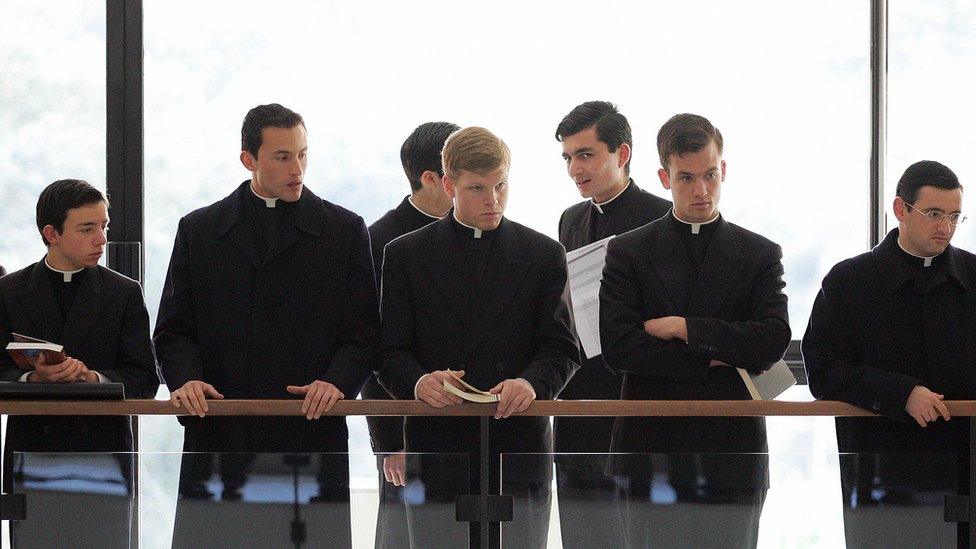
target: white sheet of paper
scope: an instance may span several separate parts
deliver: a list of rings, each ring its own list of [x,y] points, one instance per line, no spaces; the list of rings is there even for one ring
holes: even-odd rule
[[[599,291],[608,243],[613,235],[567,253],[568,275],[577,332],[586,357],[592,358],[602,354],[599,329]]]

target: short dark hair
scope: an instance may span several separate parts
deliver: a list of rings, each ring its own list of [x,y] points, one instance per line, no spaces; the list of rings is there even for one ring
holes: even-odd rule
[[[632,149],[632,132],[626,117],[620,113],[613,103],[605,101],[587,101],[575,107],[560,121],[555,133],[556,140],[561,142],[564,138],[578,133],[591,127],[595,127],[598,139],[602,142],[606,143],[609,151],[614,153],[624,142]],[[629,159],[624,171],[629,174],[630,164]]]
[[[36,223],[45,245],[49,245],[43,234],[43,227],[50,225],[59,233],[63,233],[65,221],[69,210],[92,204],[103,202],[108,206],[108,199],[97,189],[84,180],[74,179],[64,179],[53,182],[44,189],[39,197],[36,208]]]
[[[707,119],[698,115],[685,113],[675,115],[668,120],[660,129],[657,136],[658,151],[662,168],[669,169],[668,162],[671,155],[676,153],[679,157],[685,154],[698,152],[707,147],[709,143],[714,141],[720,155],[723,150],[723,140],[721,132]]]
[[[413,192],[422,189],[421,176],[426,171],[434,171],[443,176],[444,171],[442,165],[441,152],[448,137],[454,132],[460,129],[458,125],[446,122],[427,122],[417,127],[403,143],[400,150],[400,158],[403,169]]]
[[[932,186],[940,189],[951,190],[962,187],[955,173],[946,166],[938,162],[924,159],[909,166],[898,181],[896,189],[896,196],[912,205],[918,198],[922,186]]]
[[[242,125],[241,136],[241,144],[242,150],[247,151],[256,158],[262,142],[262,133],[264,128],[271,127],[289,129],[301,124],[304,128],[305,124],[301,115],[277,103],[260,105],[251,109],[246,115]]]

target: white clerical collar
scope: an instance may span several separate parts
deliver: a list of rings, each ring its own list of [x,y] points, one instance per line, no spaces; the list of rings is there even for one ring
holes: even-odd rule
[[[452,214],[454,220],[459,224],[466,228],[473,230],[473,236],[476,240],[482,238],[483,231],[478,228],[470,226],[460,221],[457,216],[456,211]]]
[[[260,195],[254,190],[253,185],[253,180],[249,185],[250,191],[251,189],[252,194],[261,200],[265,202],[267,208],[276,208],[276,204],[279,199],[277,198],[267,198]]]
[[[630,185],[630,180],[621,191],[611,198],[601,203],[596,203],[595,198],[591,198],[591,202],[598,212],[602,214],[604,213],[602,208],[616,199],[624,193],[628,189]]]
[[[707,221],[698,223],[688,222],[683,220],[678,217],[672,208],[671,212],[674,218],[678,221],[684,224],[691,226],[692,234],[699,234],[701,226],[710,224],[716,221],[719,217],[719,213],[716,213],[715,217]]]
[[[901,250],[907,254],[913,257],[923,260],[923,267],[930,267],[932,264],[934,258],[942,254],[928,257],[918,255],[911,252],[904,247],[901,242],[900,235],[896,240]]]
[[[426,212],[420,208],[413,202],[412,197],[408,196],[407,199],[411,206],[412,206],[419,212],[426,216],[435,220],[441,219],[441,216],[432,215]]]
[[[57,269],[51,266],[48,261],[45,255],[44,262],[45,266],[49,269],[55,272],[61,273],[63,276],[63,281],[66,283],[71,282],[73,275],[84,270],[84,268],[68,271]]]

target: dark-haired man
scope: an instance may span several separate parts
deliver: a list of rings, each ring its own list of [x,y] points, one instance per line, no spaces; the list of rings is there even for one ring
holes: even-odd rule
[[[171,392],[171,401],[197,417],[182,417],[185,428],[184,450],[190,452],[346,452],[348,436],[344,417],[319,417],[342,398],[356,396],[370,371],[378,322],[377,303],[367,231],[361,217],[316,196],[303,184],[307,162],[307,134],[302,116],[280,105],[272,104],[252,108],[243,121],[240,160],[252,176],[224,199],[186,215],[180,222],[162,296],[154,338],[163,376]],[[303,397],[302,417],[206,417],[209,398],[275,399],[288,398]],[[321,495],[324,501],[348,502],[348,460],[332,457],[331,486]],[[349,524],[336,521],[333,543],[340,544],[349,539]]]
[[[628,121],[611,102],[589,101],[577,106],[559,122],[555,136],[562,144],[562,153],[570,177],[585,200],[565,210],[559,220],[559,240],[569,252],[613,235],[619,235],[648,223],[668,213],[671,203],[638,187],[629,176],[632,151],[632,134]],[[623,541],[619,515],[614,504],[616,484],[605,475],[606,453],[610,448],[613,417],[566,417],[554,419],[554,446],[557,453],[573,453],[573,456],[556,456],[556,468],[562,541],[565,547],[619,546]],[[587,358],[559,396],[563,399],[617,399],[620,395],[620,377],[607,369],[602,357]]]
[[[382,298],[382,367],[379,381],[399,399],[420,399],[436,407],[458,405],[463,401],[443,387],[459,378],[500,397],[489,433],[491,491],[498,493],[501,454],[531,452],[534,456],[509,456],[504,463],[504,493],[515,496],[514,520],[506,525],[506,547],[544,547],[548,534],[550,498],[552,440],[548,417],[509,417],[527,408],[533,400],[555,398],[578,366],[578,350],[571,325],[564,249],[557,242],[503,217],[507,200],[510,151],[503,141],[484,128],[470,127],[451,134],[442,151],[445,187],[455,206],[445,218],[388,243],[385,251]],[[454,520],[454,497],[477,489],[480,470],[478,459],[480,446],[478,418],[408,417],[405,422],[406,451],[431,453],[421,464],[428,508],[440,504],[430,517],[424,508],[409,508],[411,543],[416,547],[460,547],[469,539]],[[471,544],[478,545],[478,528],[472,530]],[[492,543],[496,543],[498,528],[492,528]]]
[[[600,294],[601,344],[608,367],[623,374],[621,398],[641,400],[748,400],[750,395],[733,366],[757,373],[765,370],[782,357],[790,340],[780,247],[763,237],[726,221],[719,212],[719,198],[726,171],[721,133],[705,117],[681,113],[668,120],[658,132],[659,176],[664,188],[670,190],[674,205],[671,214],[610,241]],[[765,426],[763,418],[627,418],[615,420],[612,451],[629,454],[614,458],[610,468],[620,476],[626,493],[625,516],[631,546],[756,547],[760,512],[768,483]],[[665,454],[668,462],[667,478],[674,497],[662,498],[663,491],[650,489],[655,479],[655,461],[649,453]],[[667,509],[676,501],[679,514]],[[723,505],[703,509],[703,504]]]
[[[801,347],[812,394],[818,398],[845,401],[878,414],[885,418],[836,418],[841,467],[846,537],[848,547],[913,545],[930,547],[952,545],[956,528],[938,520],[943,496],[958,486],[968,492],[969,418],[952,419],[942,399],[969,400],[976,394],[976,347],[972,344],[976,326],[976,255],[949,245],[958,225],[966,220],[961,211],[963,186],[948,167],[933,161],[920,161],[908,167],[898,182],[893,208],[899,226],[871,251],[838,263],[826,276],[816,299]],[[913,512],[936,519],[905,520]],[[895,512],[885,521],[880,515],[887,509]]]
[[[411,189],[410,195],[404,197],[400,204],[368,227],[378,288],[380,285],[384,247],[393,239],[423,227],[443,217],[451,207],[452,201],[443,188],[443,170],[441,164],[441,151],[448,136],[460,128],[456,124],[445,122],[427,122],[417,127],[402,144],[400,151],[401,163]],[[379,486],[380,501],[376,529],[376,547],[402,547],[409,544],[405,511],[399,488],[405,484],[405,456],[403,452],[403,419],[398,417],[378,417],[366,417],[372,446],[374,452],[386,454],[382,459]],[[389,393],[381,387],[374,377],[370,377],[362,389],[363,399],[391,399]]]
[[[149,319],[139,283],[97,264],[105,249],[108,222],[108,202],[100,191],[81,180],[67,179],[53,182],[40,194],[36,210],[36,223],[47,250],[43,260],[0,279],[0,349],[4,349],[15,333],[62,344],[68,359],[57,363],[45,363],[43,354],[33,371],[20,371],[6,351],[0,352],[0,380],[9,381],[67,384],[80,383],[119,382],[124,385],[126,398],[153,398],[159,383],[149,335]],[[8,422],[5,455],[5,488],[9,491],[12,452],[130,452],[133,448],[131,421],[127,416],[12,416]],[[128,544],[126,516],[118,528],[106,528],[106,537],[119,533],[118,544]],[[124,479],[131,480],[131,464],[122,461]],[[32,520],[42,522],[50,518],[42,508]]]

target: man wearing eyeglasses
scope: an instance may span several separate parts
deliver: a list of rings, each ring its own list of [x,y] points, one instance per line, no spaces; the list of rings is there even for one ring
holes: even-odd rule
[[[968,418],[953,419],[942,400],[971,399],[976,395],[976,344],[976,256],[949,245],[958,225],[966,221],[961,212],[962,188],[956,175],[947,167],[935,161],[921,161],[909,166],[898,183],[893,208],[898,224],[875,249],[837,264],[823,280],[801,345],[811,392],[818,399],[841,400],[876,413],[885,418],[836,418],[847,546],[900,546],[910,540],[912,546],[948,546],[954,544],[955,526],[940,521],[943,496],[967,485]]]

